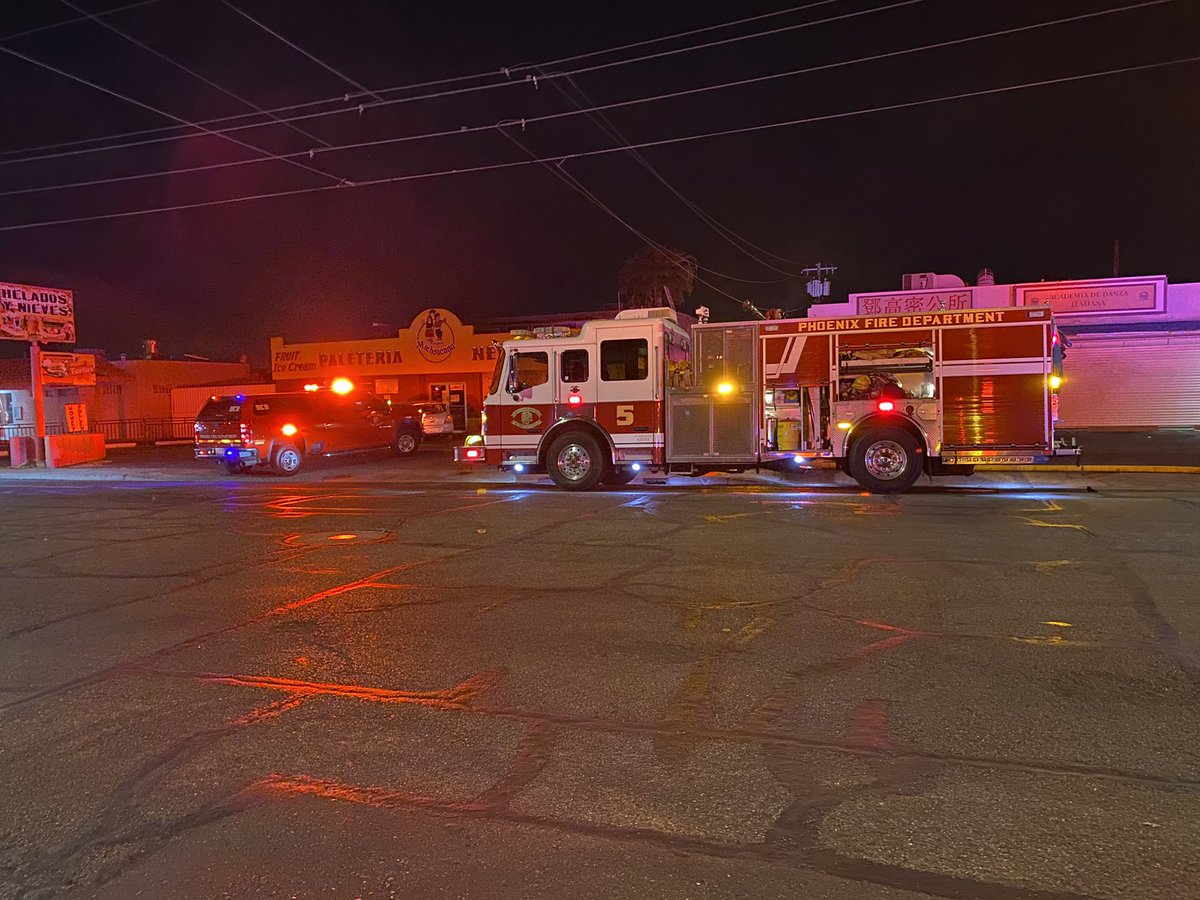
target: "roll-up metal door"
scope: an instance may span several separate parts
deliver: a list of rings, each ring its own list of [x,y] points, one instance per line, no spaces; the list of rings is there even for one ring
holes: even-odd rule
[[[1065,379],[1060,395],[1058,428],[1189,427],[1200,425],[1200,333],[1124,336],[1091,335],[1073,337],[1064,362]]]

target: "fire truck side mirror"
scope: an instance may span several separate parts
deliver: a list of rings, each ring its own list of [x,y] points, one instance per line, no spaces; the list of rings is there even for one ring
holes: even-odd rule
[[[521,386],[518,377],[518,365],[519,353],[514,351],[511,355],[509,361],[509,368],[507,378],[507,392],[514,397],[521,392]]]

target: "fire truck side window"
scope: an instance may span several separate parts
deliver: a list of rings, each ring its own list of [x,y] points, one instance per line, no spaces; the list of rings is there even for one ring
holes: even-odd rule
[[[589,361],[587,349],[564,350],[560,357],[560,375],[562,383],[581,383],[589,381]]]
[[[628,381],[643,380],[648,377],[648,343],[646,339],[604,340],[600,345],[600,369],[602,381]]]
[[[549,372],[548,355],[544,352],[522,352],[514,358],[518,382],[524,390],[546,383],[549,379]]]

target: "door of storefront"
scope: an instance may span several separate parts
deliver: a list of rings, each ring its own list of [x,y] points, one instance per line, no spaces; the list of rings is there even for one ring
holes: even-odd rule
[[[467,416],[466,385],[461,382],[440,382],[429,384],[429,398],[431,402],[443,403],[448,407],[453,421],[455,432],[464,432],[467,428]]]

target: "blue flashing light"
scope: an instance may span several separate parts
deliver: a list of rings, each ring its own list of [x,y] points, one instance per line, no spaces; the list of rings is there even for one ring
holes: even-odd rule
[[[244,401],[246,395],[239,393],[234,396],[235,400],[240,403]]]
[[[637,472],[641,470],[641,467],[639,463],[633,463],[631,467],[632,471]]]
[[[524,465],[520,463],[516,463],[513,468],[516,473],[522,473],[524,470]]]
[[[235,458],[237,455],[237,451],[234,449],[227,449],[225,452],[225,456],[229,458]]]
[[[802,464],[804,458],[799,454],[795,454],[793,457],[793,462],[796,464]]]

